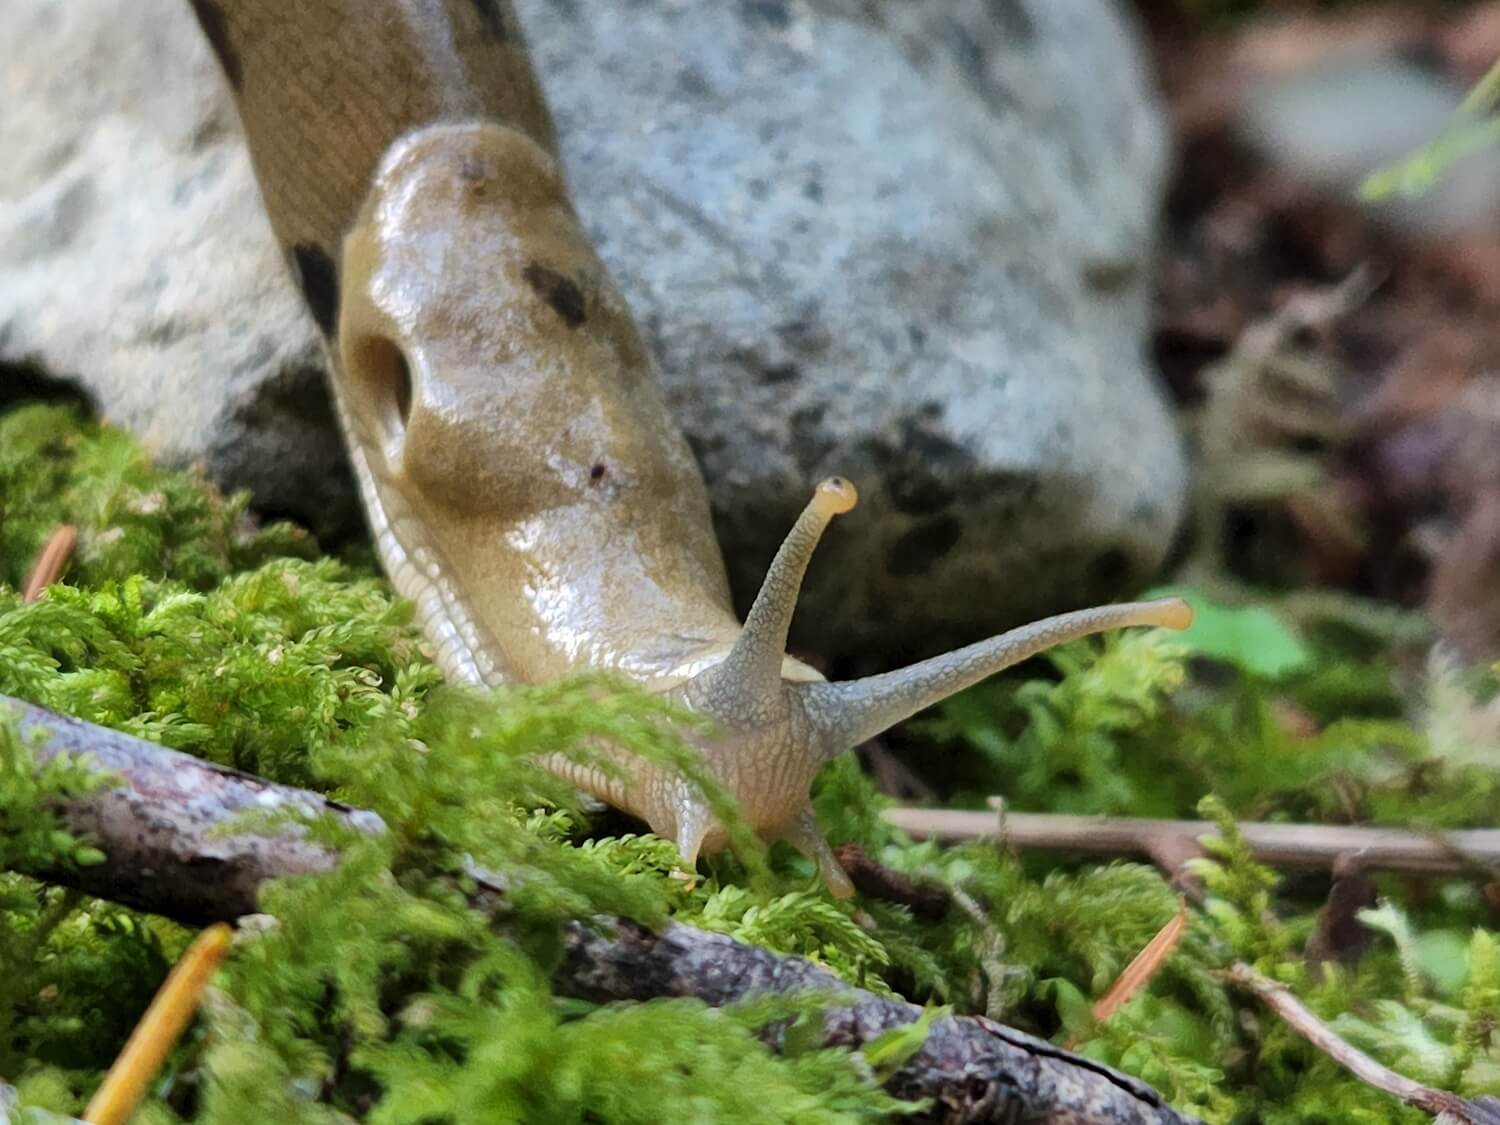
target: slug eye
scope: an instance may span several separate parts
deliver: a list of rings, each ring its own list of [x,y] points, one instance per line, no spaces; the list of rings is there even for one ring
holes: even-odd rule
[[[399,464],[408,425],[413,397],[412,377],[408,360],[398,344],[384,336],[370,336],[359,340],[350,351],[348,370],[352,390],[358,399],[357,408],[366,420],[374,423],[377,438],[381,442],[388,464]]]

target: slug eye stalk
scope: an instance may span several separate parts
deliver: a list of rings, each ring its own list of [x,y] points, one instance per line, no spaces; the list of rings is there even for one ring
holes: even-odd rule
[[[829,891],[839,898],[854,893],[850,882],[817,825],[808,790],[820,765],[924,709],[996,673],[1059,644],[1088,635],[1126,626],[1188,627],[1193,615],[1180,597],[1096,607],[1050,617],[893,672],[838,684],[783,675],[787,635],[805,572],[818,542],[834,517],[853,509],[857,493],[846,480],[831,478],[822,482],[778,551],[737,640],[721,662],[687,683],[684,690],[690,706],[719,720],[727,735],[704,746],[705,762],[733,792],[750,823],[766,840],[784,839],[814,859]],[[640,806],[653,827],[674,838],[689,867],[703,848],[720,848],[727,840],[702,798],[679,789],[666,796],[648,795]]]
[[[825,760],[853,748],[911,716],[999,672],[1058,645],[1085,636],[1123,627],[1148,626],[1184,629],[1192,622],[1192,611],[1185,601],[1176,597],[1095,607],[1049,617],[899,670],[840,683],[811,683],[794,687],[822,742],[821,753]]]
[[[722,662],[704,675],[709,690],[728,691],[745,700],[770,700],[780,695],[783,683],[782,668],[789,630],[808,563],[832,519],[853,509],[859,497],[854,486],[844,478],[830,477],[821,482],[775,556],[733,648]]]
[[[1156,626],[1184,630],[1192,621],[1191,607],[1178,597],[1094,607],[1056,615],[898,670],[847,682],[790,683],[782,680],[781,665],[789,628],[805,571],[815,548],[833,518],[854,508],[858,495],[850,483],[838,477],[823,480],[776,555],[734,648],[720,665],[704,674],[706,694],[723,705],[712,709],[742,719],[773,716],[788,693],[800,706],[815,744],[802,749],[823,761],[857,746],[916,713],[1034,655],[1077,638],[1128,626]]]
[[[1095,607],[1049,617],[903,669],[848,682],[788,685],[801,700],[821,743],[821,758],[831,758],[877,735],[914,714],[986,678],[1057,645],[1092,634],[1128,626],[1157,626],[1184,630],[1192,621],[1192,610],[1182,598],[1173,598]],[[768,696],[783,690],[780,667],[792,616],[808,562],[832,518],[852,510],[858,493],[850,483],[837,477],[822,481],[774,559],[736,645],[716,672],[739,683],[745,692]]]

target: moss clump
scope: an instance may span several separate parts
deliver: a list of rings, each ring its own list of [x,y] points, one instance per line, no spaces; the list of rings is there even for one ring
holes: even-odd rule
[[[1197,870],[1206,894],[1176,954],[1145,992],[1100,1026],[1088,1006],[1179,908],[1177,895],[1146,865],[1016,857],[986,844],[947,848],[909,840],[878,819],[882,799],[851,756],[828,767],[814,797],[833,842],[857,842],[887,866],[950,888],[957,905],[936,922],[889,901],[831,902],[806,861],[785,848],[712,859],[694,885],[677,876],[673,846],[650,835],[600,836],[570,790],[533,763],[539,751],[590,755],[600,739],[691,770],[660,703],[607,683],[562,683],[484,698],[441,687],[403,605],[361,564],[319,557],[313,540],[287,527],[260,528],[192,475],[154,471],[126,439],[56,407],[28,407],[0,417],[0,691],[378,810],[391,832],[344,842],[347,860],[330,874],[287,881],[267,893],[277,925],[238,945],[198,1028],[175,1053],[141,1121],[866,1121],[901,1114],[873,1081],[899,1044],[858,1055],[796,1045],[816,1000],[715,1011],[684,1000],[600,1008],[554,996],[548,983],[568,921],[604,911],[655,924],[668,916],[822,962],[851,983],[996,1016],[1143,1076],[1181,1108],[1220,1123],[1420,1120],[1358,1084],[1221,981],[1220,970],[1240,959],[1279,979],[1382,1060],[1470,1095],[1500,1090],[1500,1056],[1492,1039],[1500,960],[1486,896],[1466,879],[1431,887],[1384,879],[1373,947],[1353,966],[1313,969],[1302,956],[1327,890],[1321,879],[1277,880],[1233,837]],[[1227,608],[1214,629],[1179,640],[1149,632],[1069,647],[1026,675],[976,689],[928,720],[914,762],[959,803],[1002,792],[1018,807],[1143,815],[1202,815],[1418,823],[1494,823],[1500,816],[1494,758],[1481,751],[1494,677],[1440,666],[1412,675],[1410,630],[1377,608],[1335,602],[1246,618]],[[189,936],[175,924],[0,874],[0,1072],[33,1103],[75,1112]],[[38,776],[26,748],[0,723],[0,860],[99,858],[49,819],[46,797],[91,781],[66,763]],[[27,606],[14,592],[48,532],[60,521],[79,524],[81,552],[64,584]],[[503,871],[510,888],[501,922],[471,907],[469,871]],[[792,1020],[791,1049],[774,1056],[754,1034],[770,1019]]]
[[[225,499],[193,473],[165,473],[155,470],[137,444],[123,432],[86,421],[74,407],[35,405],[9,410],[0,417],[0,582],[17,588],[44,538],[59,524],[74,524],[81,531],[69,579],[84,588],[141,574],[176,580],[192,590],[210,590],[227,576],[275,557],[312,557],[317,544],[307,532],[286,523],[256,529],[248,518],[248,494]]]

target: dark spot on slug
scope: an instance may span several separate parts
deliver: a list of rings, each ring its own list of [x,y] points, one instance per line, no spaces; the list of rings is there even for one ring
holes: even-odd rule
[[[886,558],[887,568],[891,575],[898,577],[911,577],[925,574],[957,544],[962,534],[962,526],[956,518],[950,515],[943,515],[920,523],[901,536],[888,550]]]
[[[991,4],[991,13],[999,26],[998,36],[992,29],[975,26],[975,22],[952,15],[937,24],[935,41],[955,63],[959,74],[971,90],[997,115],[1014,111],[1017,105],[1017,96],[1006,82],[993,75],[988,48],[995,46],[1003,49],[1027,42],[1027,36],[1013,33],[1029,15],[1012,2]]]
[[[233,109],[227,105],[215,104],[205,108],[205,115],[197,124],[189,138],[189,144],[192,152],[200,152],[213,145],[230,132]]]
[[[690,66],[679,72],[676,83],[678,92],[689,98],[697,100],[709,100],[715,95],[715,91],[702,71],[695,67]]]
[[[608,470],[605,462],[596,462],[591,468],[590,473],[590,480],[596,482],[602,479]]]
[[[509,41],[512,37],[505,15],[505,6],[503,0],[473,0],[474,6],[479,15],[485,32],[492,38],[501,42]]]
[[[336,267],[326,251],[312,243],[299,243],[292,248],[292,255],[299,285],[307,305],[325,336],[332,338],[336,329],[339,307],[339,286]]]
[[[146,324],[137,338],[157,347],[163,348],[168,347],[186,335],[187,327],[179,317],[165,316]]]
[[[242,72],[239,56],[231,39],[227,20],[220,5],[210,0],[190,0],[204,35],[214,51],[231,86],[237,91],[241,86]]]
[[[568,328],[575,329],[585,322],[586,312],[584,295],[575,281],[534,261],[523,270],[523,277],[533,289],[557,314]]]
[[[488,196],[499,178],[499,169],[491,159],[470,153],[462,156],[458,168],[459,177],[463,182],[464,190],[471,199],[482,200]]]

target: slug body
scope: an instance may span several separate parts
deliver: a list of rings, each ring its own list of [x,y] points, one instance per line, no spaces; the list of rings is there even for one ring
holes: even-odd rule
[[[549,116],[507,0],[197,0],[192,5],[234,92],[271,223],[328,344],[335,400],[379,554],[398,591],[412,600],[441,667],[452,680],[483,685],[536,682],[587,672],[615,672],[716,720],[717,733],[699,742],[707,766],[736,796],[749,823],[767,839],[785,838],[811,856],[834,894],[852,889],[813,820],[808,788],[821,763],[946,696],[1062,640],[1126,624],[1186,625],[1187,607],[1177,600],[1085,610],[1047,620],[886,676],[833,685],[783,651],[802,574],[826,525],[856,500],[846,481],[824,481],[787,539],[744,626],[736,620],[699,470],[672,420],[629,309],[591,247],[567,194]],[[697,790],[671,774],[629,761],[623,781],[557,759],[552,768],[676,841],[688,865],[726,840]]]

